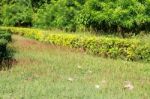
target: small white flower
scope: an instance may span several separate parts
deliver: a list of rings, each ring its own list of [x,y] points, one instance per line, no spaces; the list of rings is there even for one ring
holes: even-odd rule
[[[74,80],[74,79],[70,77],[69,76],[68,81],[73,82]]]
[[[100,85],[95,85],[96,90],[97,89],[100,89]]]

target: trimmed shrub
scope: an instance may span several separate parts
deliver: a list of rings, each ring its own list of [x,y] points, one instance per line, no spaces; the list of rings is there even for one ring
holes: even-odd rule
[[[136,61],[139,60],[150,61],[150,46],[141,42],[137,39],[127,39],[115,38],[103,37],[99,37],[91,36],[93,37],[85,36],[81,37],[81,36],[73,34],[58,34],[54,33],[49,34],[44,32],[45,31],[35,29],[17,28],[12,27],[8,28],[9,27],[3,27],[3,29],[8,30],[9,30],[13,33],[16,33],[21,35],[24,36],[35,39],[40,41],[45,42],[52,44],[61,46],[65,46],[73,48],[81,48],[86,52],[100,56],[105,57],[113,58],[114,59],[118,58],[126,60]]]

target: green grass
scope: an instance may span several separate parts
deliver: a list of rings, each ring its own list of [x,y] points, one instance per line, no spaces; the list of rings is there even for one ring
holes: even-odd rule
[[[43,44],[39,42],[18,36],[13,36],[14,42],[13,40],[13,45],[15,46],[17,51],[15,55],[17,62],[12,68],[6,71],[0,71],[0,99],[150,99],[150,64],[148,63],[129,62],[120,60],[105,59],[94,56],[88,55],[84,53],[61,47],[49,45],[47,44]],[[129,81],[135,87],[131,90],[125,88],[125,81]],[[96,86],[100,88],[96,88]]]

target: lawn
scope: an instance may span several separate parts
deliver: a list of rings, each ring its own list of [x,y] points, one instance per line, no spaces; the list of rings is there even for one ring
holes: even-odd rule
[[[45,44],[41,43],[37,41],[25,38],[19,36],[13,35],[13,45],[16,49],[15,58],[17,61],[12,67],[12,68],[6,71],[0,71],[0,99],[150,99],[150,63],[134,62],[130,62],[119,60],[106,59],[86,54],[82,52],[62,47]]]

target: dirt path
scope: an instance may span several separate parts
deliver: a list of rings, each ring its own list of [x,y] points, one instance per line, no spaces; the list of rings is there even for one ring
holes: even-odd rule
[[[49,50],[57,47],[55,46],[53,46],[49,44],[45,44],[38,41],[27,38],[22,37],[17,35],[13,35],[12,39],[13,37],[13,41],[15,44],[14,45],[15,47],[20,49],[21,51],[22,49],[25,50],[32,49],[33,51],[33,49],[37,51]]]

